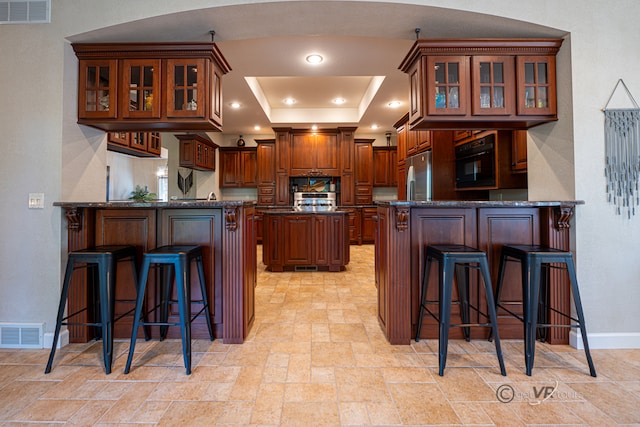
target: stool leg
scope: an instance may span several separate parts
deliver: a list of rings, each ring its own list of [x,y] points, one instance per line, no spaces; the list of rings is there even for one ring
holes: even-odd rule
[[[161,301],[160,312],[161,322],[166,324],[160,326],[160,341],[163,341],[166,337],[168,329],[168,320],[172,285],[174,270],[173,263],[168,265],[163,265],[160,267],[161,283]]]
[[[548,312],[549,302],[549,292],[550,280],[549,282],[550,267],[550,263],[541,263],[540,276],[540,281],[538,305],[539,306],[537,319],[538,325],[545,325],[549,324]],[[538,327],[536,333],[536,339],[542,342],[546,341],[549,328],[547,327]]]
[[[208,294],[206,290],[206,285],[203,265],[202,261],[202,257],[198,256],[195,260],[196,262],[198,273],[204,312],[208,329],[210,336],[211,341],[213,341],[214,337],[209,306]]]
[[[460,315],[463,324],[470,324],[469,297],[469,269],[467,264],[455,264],[455,275],[457,282],[460,307]],[[463,334],[467,342],[470,342],[470,327],[462,327]]]
[[[103,356],[106,374],[110,374],[112,361],[113,347],[113,313],[115,294],[115,267],[112,257],[107,257],[104,262],[98,264],[99,278],[98,284],[100,297],[100,313],[103,347]]]
[[[432,260],[428,255],[425,255],[425,269],[424,274],[422,278],[421,295],[421,301],[420,310],[417,328],[415,340],[417,342],[419,342],[422,325],[427,297],[427,289],[430,271],[431,264]]]
[[[176,268],[176,287],[178,299],[180,321],[180,325],[182,340],[183,356],[186,373],[188,376],[191,372],[190,318],[189,311],[190,304],[187,298],[187,287],[190,286],[190,278],[189,269],[190,267],[187,261],[181,259]]]
[[[147,284],[148,273],[150,264],[147,258],[143,257],[141,269],[141,275],[138,282],[139,286],[139,289],[137,297],[131,336],[129,352],[124,372],[124,374],[129,374],[131,363],[133,358],[139,325],[142,314],[144,296]]]
[[[59,304],[56,325],[54,333],[52,346],[47,365],[45,369],[45,374],[50,373],[55,354],[63,319],[67,299],[68,295],[68,291],[74,268],[74,264],[73,260],[69,260],[67,263]]]
[[[524,332],[525,350],[525,358],[526,374],[531,377],[532,369],[534,364],[537,324],[540,278],[539,278],[541,266],[540,261],[536,259],[531,261],[528,258],[523,264],[523,276],[523,294],[525,301],[524,306],[526,310],[524,314],[525,324]]]
[[[501,374],[506,377],[506,371],[503,359],[498,330],[498,324],[495,303],[493,299],[493,292],[487,258],[482,258],[479,264],[483,279],[485,293],[491,326],[491,330],[495,340],[496,353],[498,358]]]
[[[140,285],[136,266],[136,262],[135,257],[130,257],[130,264],[133,276],[134,284],[136,291],[136,301],[140,291]],[[149,326],[143,324],[143,330],[145,339],[147,342],[150,338]],[[146,321],[146,314],[143,310],[143,323],[147,322]]]
[[[500,300],[502,289],[506,264],[506,256],[502,250],[501,253],[498,274],[498,278],[496,286],[494,302],[495,304],[496,313],[497,313],[497,309],[500,304],[501,300]],[[493,328],[490,332],[488,340],[491,341],[493,336]]]
[[[566,262],[567,268],[570,278],[576,312],[578,319],[584,348],[591,376],[596,378],[597,374],[590,353],[587,336],[586,328],[578,286],[575,268],[572,259]]]
[[[445,256],[440,263],[440,310],[439,339],[439,375],[443,377],[444,367],[445,369],[448,347],[448,339],[450,324],[451,304],[453,280],[454,268],[454,264]]]

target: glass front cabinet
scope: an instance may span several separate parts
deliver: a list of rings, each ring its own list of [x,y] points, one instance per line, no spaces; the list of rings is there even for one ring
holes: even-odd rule
[[[416,41],[399,68],[409,75],[410,92],[409,121],[412,130],[425,129],[476,129],[483,124],[490,123],[492,128],[515,129],[524,129],[544,123],[557,120],[555,66],[555,57],[562,44],[562,39],[426,39]]]
[[[189,130],[196,131],[222,131],[222,76],[231,70],[215,43],[189,42],[171,43],[112,43],[72,44],[73,48],[79,60],[78,123],[88,125],[107,131],[150,131],[154,130],[173,131]]]

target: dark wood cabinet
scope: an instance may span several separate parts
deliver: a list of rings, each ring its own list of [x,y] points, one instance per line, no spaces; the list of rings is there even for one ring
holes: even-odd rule
[[[347,218],[348,222],[348,235],[350,244],[361,244],[362,240],[361,239],[361,209],[353,207],[354,208],[342,208],[347,212],[348,216]]]
[[[276,179],[276,146],[275,139],[261,139],[257,141],[257,151],[256,155],[257,171],[258,205],[268,206],[275,205]]]
[[[206,135],[194,134],[182,134],[175,137],[180,141],[179,150],[179,161],[180,167],[184,167],[204,171],[215,171],[215,151],[219,146],[212,142]]]
[[[340,150],[339,149],[338,138],[336,134],[309,133],[305,134],[293,134],[291,139],[289,176],[337,176],[340,174],[339,169]]]
[[[512,171],[516,173],[526,173],[528,166],[527,141],[527,131],[515,130],[517,131],[513,131],[512,140],[512,165]]]
[[[162,145],[161,143],[161,134],[158,132],[107,132],[107,150],[113,151],[138,157],[160,157]]]
[[[279,271],[300,269],[305,270],[315,268],[332,271],[342,271],[349,260],[348,226],[345,212],[339,212],[328,214],[312,213],[308,214],[300,213],[287,213],[265,210],[263,214],[263,261],[269,271]]]
[[[355,205],[368,205],[372,204],[373,194],[373,183],[374,179],[373,162],[373,145],[374,139],[354,139],[355,159],[355,180],[354,184],[355,192]]]
[[[373,187],[393,187],[397,186],[397,148],[392,146],[393,147],[373,147]]]
[[[257,149],[252,147],[244,148],[240,148],[220,147],[220,188],[257,188]]]
[[[231,69],[215,43],[193,42],[171,42],[167,43],[74,43],[72,46],[79,60],[78,123],[109,131],[222,131],[222,76]]]
[[[555,57],[562,43],[562,39],[533,39],[425,39],[416,41],[402,62],[399,68],[409,75],[410,95],[410,105],[408,122],[411,129],[469,129],[481,127],[497,129],[524,129],[544,123],[557,120],[555,66]],[[413,147],[409,143],[408,152],[413,153]]]
[[[365,244],[373,244],[375,240],[375,236],[376,228],[377,224],[375,219],[377,212],[377,208],[371,207],[366,207],[361,209],[361,243]]]

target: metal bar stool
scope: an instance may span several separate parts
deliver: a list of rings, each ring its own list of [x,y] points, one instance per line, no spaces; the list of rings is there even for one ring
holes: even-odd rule
[[[534,360],[536,335],[538,328],[561,327],[580,328],[585,352],[591,376],[596,377],[596,371],[590,354],[584,318],[573,258],[571,252],[538,245],[506,245],[502,247],[495,301],[496,305],[524,323],[525,362],[527,375],[531,376]],[[548,306],[546,299],[549,289],[549,283],[547,274],[543,274],[542,268],[563,268],[550,266],[551,263],[564,264],[569,275],[577,319]],[[523,317],[507,309],[500,299],[506,265],[510,261],[520,262],[522,274]],[[546,314],[545,307],[577,323],[566,325],[553,325],[546,323]],[[539,312],[539,306],[543,306],[543,311]]]
[[[165,338],[168,326],[180,326],[181,331],[184,365],[188,376],[191,372],[191,322],[201,314],[204,313],[211,341],[214,339],[202,260],[202,247],[195,245],[168,245],[154,249],[143,254],[140,281],[140,290],[137,301],[128,359],[124,371],[125,375],[129,372],[134,353],[138,328],[140,325],[147,326],[153,325],[160,326],[161,334],[161,340]],[[169,274],[163,274],[161,297],[162,301],[146,313],[147,315],[151,312],[160,309],[160,321],[156,322],[146,321],[142,316],[144,296],[147,284],[149,270],[153,265],[162,268],[169,267]],[[198,273],[202,299],[191,301],[190,264],[193,260],[196,264]],[[179,312],[179,322],[168,322],[168,310],[169,304],[177,304]],[[175,278],[177,301],[170,300],[172,277],[175,271]],[[191,308],[192,303],[203,304],[202,309],[192,317]]]
[[[469,327],[476,326],[490,326],[495,337],[495,346],[502,376],[506,375],[498,333],[496,312],[493,299],[493,292],[487,260],[485,252],[464,245],[431,245],[426,247],[425,264],[425,270],[422,280],[421,301],[419,317],[415,341],[419,341],[422,324],[425,311],[439,322],[439,376],[443,375],[446,362],[448,343],[448,336],[450,327],[459,326],[463,327],[465,339],[470,341]],[[469,304],[468,272],[471,268],[480,270],[483,279],[489,315],[483,313],[479,308]],[[427,300],[427,291],[431,264],[434,259],[439,262],[439,302]],[[461,309],[462,324],[450,324],[454,267],[457,280]],[[472,308],[484,317],[489,319],[489,323],[470,324],[469,308]],[[439,303],[439,314],[437,317],[426,305]]]
[[[138,292],[138,285],[135,258],[137,250],[132,246],[102,246],[69,252],[68,259],[60,299],[52,347],[46,368],[44,373],[49,373],[52,367],[60,331],[62,325],[85,326],[100,327],[103,344],[103,357],[106,374],[110,374],[113,356],[113,325],[117,320],[134,311],[133,308],[114,319],[116,275],[117,264],[122,261],[130,261],[136,288]],[[91,269],[93,276],[92,284],[97,288],[94,294],[93,302],[95,310],[100,314],[96,315],[100,320],[95,322],[75,323],[66,321],[88,310],[89,306],[74,313],[64,316],[71,279],[74,271],[83,268]],[[124,302],[135,303],[135,300],[117,300]]]

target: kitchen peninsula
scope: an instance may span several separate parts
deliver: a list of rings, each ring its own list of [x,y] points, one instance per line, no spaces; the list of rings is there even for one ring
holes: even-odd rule
[[[173,244],[197,244],[203,248],[205,278],[215,337],[226,343],[243,343],[254,321],[254,289],[256,282],[256,241],[254,220],[255,212],[254,202],[240,201],[178,201],[164,202],[104,202],[88,203],[56,202],[56,206],[62,207],[67,221],[67,250],[71,251],[99,245],[134,245],[140,260],[143,252],[159,246]],[[89,279],[87,275],[76,274],[69,293],[68,309],[70,313],[80,310],[90,298],[85,283]],[[128,269],[119,269],[116,299],[135,299],[134,279]],[[132,316],[126,316],[116,324],[114,335],[118,338],[129,338],[131,332]],[[74,342],[86,342],[90,337],[88,327],[69,326],[70,340]],[[191,335],[195,338],[208,338],[206,323],[202,318],[194,320]],[[194,297],[199,295],[198,275],[194,271],[191,286]],[[155,305],[160,297],[151,291],[146,304]],[[116,316],[127,311],[129,306],[118,303],[115,308]],[[179,337],[179,331],[169,328],[169,337]],[[169,313],[171,322],[178,316],[177,311]]]
[[[570,220],[576,205],[584,204],[579,201],[422,201],[378,202],[378,231],[375,257],[378,294],[378,320],[390,344],[408,344],[415,336],[419,314],[420,286],[424,269],[425,246],[436,244],[459,244],[475,247],[486,252],[493,281],[497,278],[500,251],[503,244],[539,244],[570,251]],[[565,313],[569,312],[570,294],[568,280],[564,271],[554,270],[548,273],[552,290],[548,296],[550,305]],[[515,262],[507,266],[501,300],[514,304],[512,310],[522,314],[520,271]],[[522,338],[522,323],[501,311],[497,311],[501,338]],[[470,273],[470,303],[486,312],[486,302],[479,289],[478,275],[474,271]],[[420,338],[436,338],[438,333],[437,323],[431,317],[425,317]],[[553,344],[568,342],[568,328],[550,328],[547,339]],[[547,314],[550,324],[566,324],[566,319],[550,310]],[[487,328],[472,328],[472,338],[487,338]],[[438,286],[429,286],[428,300],[438,300]],[[457,307],[452,309],[452,323],[459,323]],[[430,277],[431,283],[437,283],[437,269],[433,268]],[[452,329],[451,337],[462,338],[460,330]],[[479,319],[472,317],[471,321],[477,323]]]

